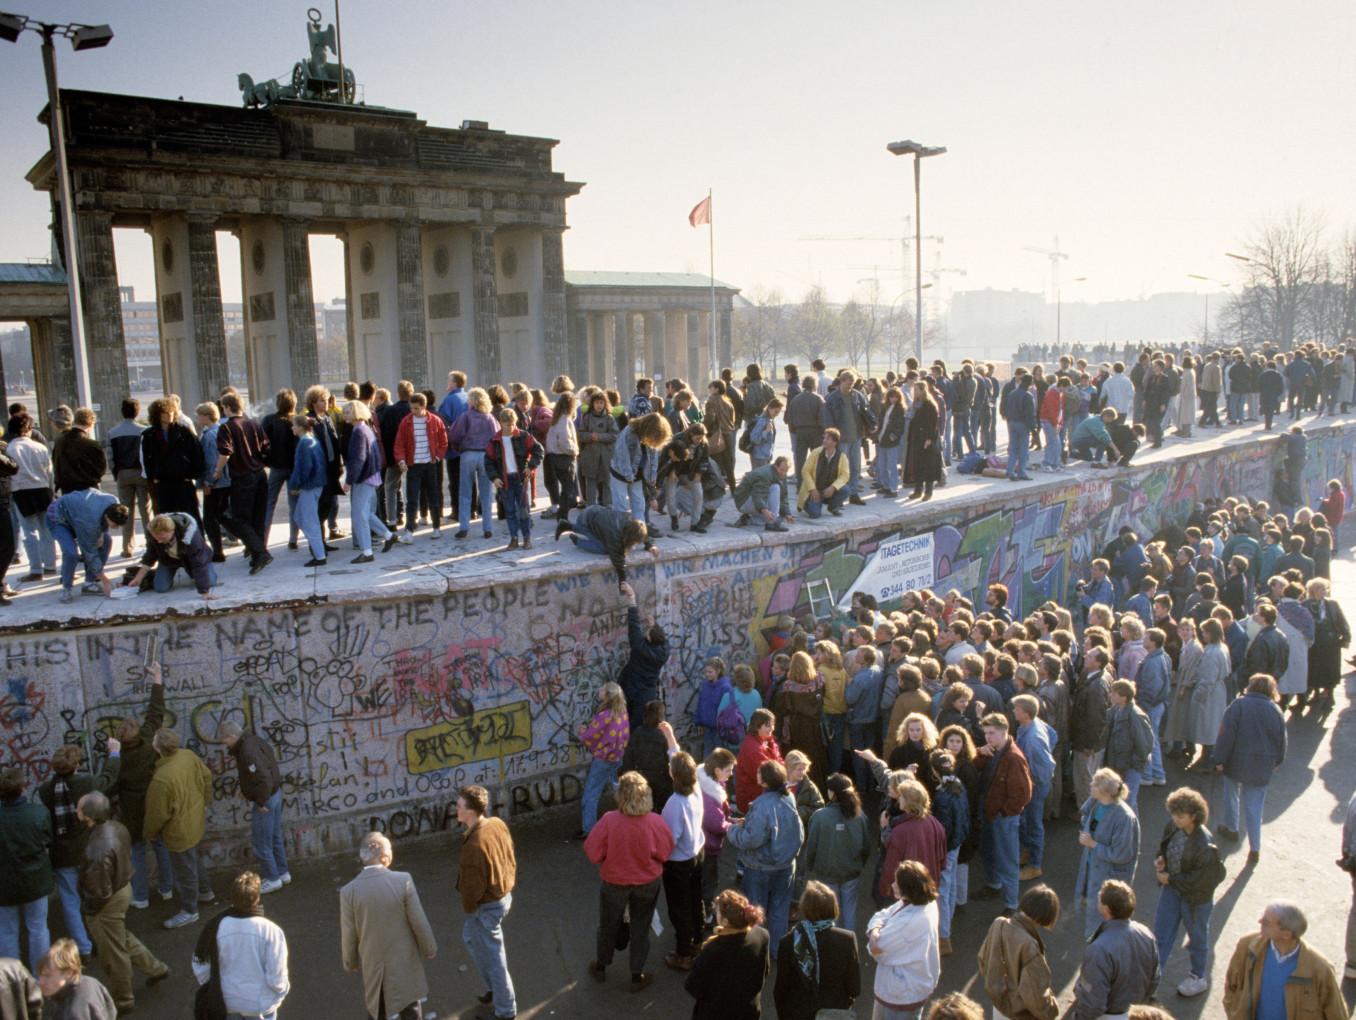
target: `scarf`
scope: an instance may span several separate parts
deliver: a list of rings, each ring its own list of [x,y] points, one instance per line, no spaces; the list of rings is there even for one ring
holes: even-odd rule
[[[66,777],[59,776],[55,778],[52,794],[52,811],[54,819],[54,831],[56,836],[65,837],[75,832],[78,823],[76,802],[72,796]]]
[[[819,979],[819,956],[815,933],[832,927],[833,919],[827,919],[814,922],[803,920],[799,921],[793,930],[793,952],[798,967],[813,989],[817,988]]]

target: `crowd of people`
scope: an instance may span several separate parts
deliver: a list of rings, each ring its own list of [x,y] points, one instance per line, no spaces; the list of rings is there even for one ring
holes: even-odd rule
[[[952,456],[966,469],[1026,478],[1026,449],[1039,433],[1048,471],[1075,459],[1129,461],[1142,437],[1160,444],[1166,424],[1214,426],[1220,395],[1232,423],[1275,414],[1287,392],[1292,418],[1356,401],[1356,350],[1207,354],[1143,352],[1132,371],[1061,358],[1058,370],[1020,369],[1001,387],[989,365],[907,365],[904,376],[877,380],[786,366],[784,398],[750,364],[743,380],[713,379],[703,406],[682,380],[640,380],[632,397],[558,378],[550,395],[521,386],[473,388],[455,371],[444,395],[353,385],[340,402],[323,387],[277,394],[275,411],[255,423],[234,391],[185,414],[174,396],[152,403],[147,427],[134,400],[100,444],[91,410],[54,409],[51,449],[24,407],[14,405],[0,458],[0,541],[0,579],[22,532],[32,581],[61,568],[61,600],[70,602],[81,566],[86,594],[109,594],[114,531],[133,557],[138,513],[145,546],[115,587],[169,591],[179,571],[209,600],[228,547],[243,547],[253,574],[268,567],[271,519],[286,489],[290,548],[305,542],[315,569],[350,536],[361,562],[442,527],[444,483],[460,541],[477,518],[488,540],[500,510],[513,548],[530,548],[539,465],[557,538],[612,559],[627,606],[630,660],[575,736],[591,756],[579,836],[602,881],[592,980],[625,951],[631,992],[649,987],[650,924],[662,889],[675,942],[663,962],[682,976],[698,1017],[757,1016],[769,975],[779,1016],[810,1018],[861,998],[858,933],[875,963],[874,1017],[965,1016],[974,1004],[951,997],[930,1004],[960,905],[991,899],[999,909],[976,963],[999,1015],[1057,1016],[1040,934],[1059,920],[1060,893],[1042,882],[1047,822],[1063,814],[1078,821],[1081,861],[1072,891],[1090,941],[1068,1013],[1084,1020],[1145,1009],[1182,928],[1192,970],[1176,991],[1193,997],[1209,989],[1212,896],[1224,876],[1217,840],[1249,839],[1248,867],[1259,866],[1266,786],[1287,752],[1284,714],[1330,711],[1351,630],[1327,583],[1346,497],[1335,479],[1316,508],[1303,505],[1304,431],[1287,433],[1275,499],[1206,499],[1183,521],[1144,538],[1125,527],[1094,562],[1070,607],[1047,604],[1016,620],[1003,585],[989,585],[978,608],[961,592],[908,591],[890,614],[860,591],[842,619],[781,619],[760,662],[704,662],[691,741],[679,740],[658,690],[672,647],[662,627],[643,618],[624,566],[629,548],[655,549],[664,516],[704,532],[728,490],[744,527],[758,520],[770,531],[862,503],[872,475],[879,498],[930,497]],[[0,839],[12,868],[0,896],[0,981],[48,999],[58,1016],[104,1018],[133,1008],[132,970],[152,988],[170,972],[127,928],[155,891],[178,908],[165,927],[190,927],[216,898],[201,847],[212,788],[208,767],[167,727],[158,665],[144,718],[123,720],[96,773],[79,769],[85,750],[66,744],[51,757],[51,778],[27,798],[21,769],[0,774]],[[232,878],[229,909],[203,924],[192,962],[207,1009],[272,1020],[288,991],[286,937],[259,904],[291,881],[283,838],[282,776],[266,740],[231,723],[218,734],[238,768],[259,868]],[[409,874],[391,871],[392,845],[373,832],[358,849],[363,871],[341,893],[341,961],[362,974],[369,1016],[419,1018],[428,993],[423,967],[437,947]],[[512,838],[480,786],[460,789],[462,931],[491,1016],[506,1020],[518,1011],[503,937],[516,871]],[[1231,1020],[1288,1016],[1294,976],[1307,980],[1314,1014],[1337,1020],[1341,999],[1332,965],[1304,943],[1304,910],[1278,899],[1232,956],[1223,1000]],[[1169,767],[1221,777],[1209,800],[1187,783],[1166,798],[1171,819],[1150,856],[1160,890],[1151,930],[1135,920],[1140,787],[1167,785]],[[56,891],[67,936],[50,941],[46,905]],[[1008,461],[990,461],[997,418],[1008,420]],[[1356,870],[1356,806],[1343,839],[1344,859]],[[789,430],[793,455],[773,455],[779,420]],[[338,529],[340,496],[349,496],[351,536]],[[1351,931],[1344,977],[1356,977],[1356,930]],[[96,952],[107,986],[83,972]],[[736,478],[735,451],[747,453],[751,468]],[[875,908],[860,926],[862,896]],[[101,490],[110,469],[118,496]]]
[[[83,573],[82,594],[110,596],[116,587],[168,592],[180,571],[203,599],[213,600],[227,549],[242,548],[253,575],[271,565],[270,531],[285,491],[288,550],[309,552],[304,568],[324,568],[340,539],[350,539],[360,564],[426,533],[440,540],[445,517],[464,541],[478,519],[483,541],[506,530],[509,549],[532,549],[534,513],[553,521],[583,549],[615,558],[637,544],[652,549],[666,529],[706,533],[727,494],[738,512],[735,527],[761,523],[768,532],[866,503],[864,497],[930,499],[948,470],[1028,481],[1030,470],[1061,471],[1077,461],[1101,468],[1127,465],[1144,443],[1161,447],[1166,434],[1265,420],[1268,431],[1285,403],[1289,417],[1286,466],[1277,476],[1273,501],[1288,514],[1300,507],[1305,440],[1300,415],[1345,413],[1356,400],[1356,347],[1279,352],[1266,345],[1257,352],[1144,349],[1112,364],[1063,353],[1051,367],[1019,366],[1002,382],[991,363],[906,360],[903,373],[864,378],[851,368],[831,376],[820,359],[805,372],[785,364],[781,393],[750,363],[739,381],[728,368],[699,395],[684,380],[639,380],[631,395],[557,376],[548,392],[519,383],[469,387],[464,372],[450,372],[442,396],[402,379],[392,392],[371,382],[346,384],[342,400],[321,385],[276,394],[271,411],[255,421],[232,386],[188,415],[174,394],[152,402],[143,420],[137,399],[123,401],[121,421],[96,440],[96,412],[59,406],[48,413],[46,434],[23,404],[12,404],[0,453],[0,606],[18,591],[4,581],[10,566],[25,561],[24,583],[60,576],[60,601],[74,602],[77,574]],[[137,517],[144,537],[139,557],[116,581],[107,573],[117,534],[123,558],[135,557]],[[1324,506],[1329,529],[1340,524],[1343,505]],[[570,514],[600,507],[615,512],[571,522]],[[784,424],[791,456],[773,451]],[[348,496],[349,532],[341,529],[341,502]],[[1006,453],[999,455],[998,422],[1006,423]],[[748,470],[736,473],[736,453],[748,456]]]

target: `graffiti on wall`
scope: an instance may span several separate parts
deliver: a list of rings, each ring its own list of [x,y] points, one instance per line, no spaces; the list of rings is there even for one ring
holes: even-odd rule
[[[369,828],[400,837],[450,829],[458,787],[473,782],[490,788],[497,809],[511,818],[579,801],[588,756],[572,734],[592,714],[601,684],[617,679],[628,653],[625,606],[607,562],[600,558],[595,569],[423,596],[147,621],[97,630],[18,634],[0,639],[5,678],[0,690],[0,764],[22,768],[33,783],[46,779],[51,751],[64,742],[80,743],[97,766],[107,737],[125,716],[144,717],[151,684],[143,663],[147,638],[160,638],[167,708],[167,722],[210,767],[216,779],[208,851],[217,863],[246,858],[248,806],[237,794],[234,765],[216,734],[225,720],[253,728],[274,746],[283,774],[289,838],[301,854],[347,849]],[[674,652],[663,674],[662,694],[681,732],[688,729],[706,658],[751,663],[764,656],[782,613],[805,618],[848,593],[878,544],[900,536],[932,531],[938,590],[956,588],[977,601],[991,582],[1007,585],[1013,606],[1027,612],[1049,598],[1068,604],[1074,582],[1123,524],[1145,535],[1185,519],[1195,501],[1214,493],[1271,494],[1277,444],[1259,444],[1041,490],[1020,503],[998,484],[986,502],[948,510],[942,505],[899,526],[876,526],[809,541],[741,548],[685,559],[638,563],[632,578],[643,604],[670,633]],[[1332,433],[1311,440],[1304,487],[1312,506],[1334,476],[1351,489],[1349,442]]]

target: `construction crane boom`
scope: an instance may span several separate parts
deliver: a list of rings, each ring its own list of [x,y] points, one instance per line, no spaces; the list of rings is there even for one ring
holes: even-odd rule
[[[1060,250],[1059,239],[1056,235],[1053,240],[1053,248],[1048,249],[1032,246],[1024,246],[1023,250],[1044,255],[1049,258],[1051,265],[1052,290],[1057,294],[1059,289],[1059,262],[1070,258],[1069,254]]]

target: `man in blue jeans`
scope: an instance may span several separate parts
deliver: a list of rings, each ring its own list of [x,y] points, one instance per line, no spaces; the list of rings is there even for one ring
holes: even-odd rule
[[[759,766],[758,781],[764,792],[753,800],[744,819],[732,821],[726,840],[738,850],[738,863],[743,872],[742,888],[750,902],[764,909],[773,959],[782,937],[786,932],[793,882],[795,860],[803,839],[803,828],[793,799],[786,790],[787,774],[782,763],[769,760]]]
[[[1009,724],[1006,716],[993,711],[980,719],[986,742],[977,751],[982,764],[978,785],[982,824],[980,846],[987,884],[971,898],[984,899],[1002,895],[1006,910],[1016,910],[1018,906],[1020,835],[1021,816],[1032,798],[1033,789],[1030,768],[1020,748],[1009,734]]]
[[[1024,374],[1006,398],[1006,414],[1009,438],[1006,475],[1009,480],[1031,480],[1027,472],[1027,468],[1032,430],[1037,427],[1037,411],[1034,398],[1031,392],[1032,376]]]
[[[243,797],[253,805],[251,817],[252,847],[259,862],[262,880],[260,894],[272,893],[291,881],[282,834],[281,803],[281,774],[273,752],[269,745],[254,732],[245,730],[236,721],[228,720],[218,727],[218,736],[236,761],[239,782],[238,788]]]
[[[513,843],[507,827],[498,817],[485,817],[489,806],[489,791],[479,786],[461,787],[456,806],[457,821],[468,829],[461,853],[457,887],[467,917],[463,929],[463,938],[487,991],[479,995],[479,1002],[493,1007],[491,1011],[475,1013],[478,1020],[511,1020],[517,1013],[514,986],[508,971],[502,924],[513,903],[511,893],[516,877],[516,863]]]
[[[1248,864],[1255,864],[1260,858],[1261,829],[1266,790],[1273,774],[1284,761],[1287,748],[1287,733],[1284,718],[1277,704],[1278,697],[1275,679],[1265,674],[1251,676],[1246,692],[1229,705],[1212,755],[1217,771],[1223,774],[1223,801],[1218,832],[1221,837],[1234,840],[1239,839],[1239,811],[1240,789],[1244,821],[1249,841]]]

